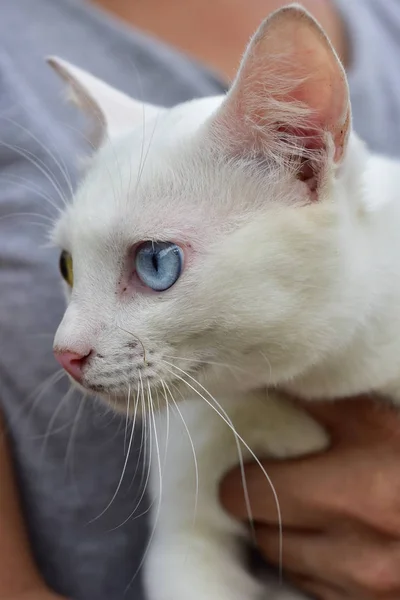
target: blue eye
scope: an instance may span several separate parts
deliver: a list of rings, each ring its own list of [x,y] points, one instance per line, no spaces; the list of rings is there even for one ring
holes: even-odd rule
[[[183,263],[183,252],[180,247],[173,243],[169,242],[153,242],[149,241],[141,244],[137,250],[135,260],[136,272],[141,282],[150,288],[155,291],[164,291],[174,285],[181,275]]]

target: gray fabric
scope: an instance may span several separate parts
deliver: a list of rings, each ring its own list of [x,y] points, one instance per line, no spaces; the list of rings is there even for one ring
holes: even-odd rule
[[[0,397],[9,425],[33,548],[41,571],[52,588],[77,600],[117,600],[121,598],[142,598],[140,577],[136,577],[124,595],[139,565],[146,542],[146,518],[128,519],[138,500],[143,466],[137,469],[140,432],[136,432],[123,483],[111,507],[98,519],[93,521],[106,507],[116,490],[124,465],[125,422],[99,406],[64,396],[69,386],[66,381],[46,385],[45,393],[40,396],[40,387],[58,368],[52,356],[52,338],[63,310],[63,301],[58,270],[58,252],[44,247],[48,228],[57,211],[49,204],[63,205],[57,187],[68,197],[68,187],[62,170],[66,170],[74,185],[77,174],[74,166],[85,145],[76,111],[63,103],[62,84],[42,59],[45,55],[56,54],[85,68],[131,95],[159,104],[171,105],[196,96],[220,93],[223,87],[212,75],[171,50],[115,22],[77,0],[0,0]],[[144,513],[146,507],[143,501],[136,514]]]
[[[140,498],[143,456],[138,456],[141,432],[137,431],[122,485],[110,508],[100,517],[116,490],[125,460],[125,423],[100,406],[66,396],[67,383],[47,379],[58,370],[52,355],[52,337],[64,307],[57,266],[58,253],[44,246],[46,232],[62,201],[61,195],[69,195],[65,173],[76,184],[76,158],[85,147],[77,114],[61,102],[61,84],[43,62],[44,54],[57,54],[89,70],[133,96],[167,106],[195,96],[219,93],[224,86],[211,74],[166,47],[130,29],[77,0],[0,0],[0,393],[1,402],[8,422],[33,550],[43,575],[52,588],[77,600],[142,599],[139,576],[130,583],[140,563],[147,536],[145,515],[137,519],[127,519]],[[400,2],[396,0],[339,0],[354,41],[351,83],[356,129],[377,149],[400,153],[398,134],[400,122]],[[142,502],[135,514],[145,513],[146,505]]]
[[[400,0],[334,0],[341,12],[347,25],[350,40],[351,62],[349,73],[349,80],[353,111],[353,124],[356,131],[376,152],[400,156]]]

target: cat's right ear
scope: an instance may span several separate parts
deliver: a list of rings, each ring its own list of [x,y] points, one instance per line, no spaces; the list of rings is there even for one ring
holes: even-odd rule
[[[68,92],[68,98],[92,120],[93,130],[90,141],[96,151],[107,139],[112,139],[148,119],[153,117],[163,111],[163,109],[149,104],[140,102],[133,99],[87,72],[57,57],[48,57],[47,62],[66,83]]]
[[[318,187],[329,167],[334,167],[343,161],[351,127],[351,115],[348,86],[344,70],[330,42],[314,18],[298,5],[292,5],[277,11],[264,21],[249,44],[236,78],[225,100],[210,123],[216,143],[222,144],[234,156],[248,155],[274,158],[297,169],[299,178],[306,180],[311,188]]]

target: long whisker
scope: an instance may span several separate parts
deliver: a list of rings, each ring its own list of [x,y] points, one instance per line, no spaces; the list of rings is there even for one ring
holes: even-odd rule
[[[62,399],[53,414],[49,422],[44,436],[44,440],[42,444],[41,453],[41,457],[40,461],[43,465],[45,453],[49,437],[52,435],[52,427],[61,411],[74,393],[75,389],[71,386]]]
[[[153,527],[145,550],[141,560],[135,572],[126,589],[128,590],[144,563],[155,535],[161,509],[162,497],[162,480],[161,459],[157,433],[156,421],[152,402],[151,389],[149,384],[147,381],[148,391],[149,414],[152,422],[154,437],[154,442],[158,463],[159,487],[160,485],[158,503]]]
[[[66,372],[62,369],[60,369],[50,375],[49,377],[33,390],[33,392],[28,396],[27,401],[33,403],[30,407],[26,416],[29,419],[32,415],[43,398],[48,392],[52,386],[56,385],[63,377],[66,377]],[[21,411],[25,410],[25,402],[22,406]]]
[[[0,140],[0,146],[4,146],[6,148],[19,154],[39,170],[42,174],[49,182],[57,193],[60,199],[64,205],[67,205],[67,199],[58,183],[52,176],[52,174],[45,163],[31,152],[19,146],[9,144],[5,142]]]
[[[32,192],[47,202],[53,208],[54,208],[59,215],[62,211],[55,203],[50,195],[46,193],[37,186],[32,183],[29,179],[25,178],[12,174],[7,177],[1,176],[0,181],[4,183],[12,184],[13,186],[17,186],[30,192]]]
[[[139,370],[139,376],[141,395],[141,399],[142,417],[144,425],[144,442],[143,465],[142,473],[139,485],[139,490],[142,490],[142,493],[134,511],[135,512],[143,498],[145,493],[150,476],[150,462],[148,459],[148,454],[151,448],[152,432],[149,415],[146,409],[143,381]],[[147,467],[147,475],[145,476],[146,465]]]
[[[58,159],[54,152],[50,152],[52,151],[42,143],[40,139],[36,136],[28,129],[16,121],[0,114],[0,118],[7,121],[17,127],[28,135],[52,158],[54,162],[58,167],[64,178],[71,196],[73,195],[73,190],[70,176],[67,170],[65,163],[61,157],[61,155]]]
[[[136,476],[141,462],[141,458],[142,454],[145,450],[146,443],[145,434],[145,413],[142,411],[141,428],[141,437],[138,457],[137,458],[135,470],[130,484],[128,489],[130,490],[134,481],[136,480]],[[139,404],[139,389],[137,393],[136,402],[135,413],[137,412]],[[143,410],[143,402],[141,399],[141,405]],[[144,466],[142,472],[142,477],[143,479]],[[143,464],[144,464],[145,459],[144,457]]]
[[[127,399],[126,416],[125,423],[124,444],[124,454],[126,454],[126,448],[127,438],[128,426],[130,410],[130,406],[131,388],[129,384],[128,387],[128,394]],[[135,410],[135,418],[136,416],[136,408]],[[137,408],[137,404],[136,402],[136,406]]]
[[[86,394],[81,397],[78,409],[77,408],[76,414],[74,418],[72,427],[67,446],[64,464],[67,471],[69,461],[71,466],[71,472],[73,469],[73,459],[72,461],[73,456],[72,451],[73,453],[73,444],[78,430],[78,426],[80,422],[80,418],[82,414],[87,395]]]
[[[194,443],[188,427],[177,402],[175,400],[169,388],[167,383],[164,383],[167,389],[170,397],[181,419],[186,431],[191,447],[194,461],[195,473],[195,503],[194,510],[193,523],[194,525],[196,520],[197,514],[198,505],[199,487],[199,474],[197,458]]]
[[[231,426],[232,431],[234,436],[237,449],[238,456],[241,475],[242,485],[245,501],[246,509],[250,526],[252,536],[254,543],[256,540],[254,525],[254,521],[249,497],[246,477],[245,472],[243,455],[242,450],[236,429],[233,424],[231,420],[225,410],[221,406],[219,410],[221,410]],[[194,382],[195,380],[198,385],[200,384],[193,378]],[[184,396],[181,394],[182,398]]]
[[[125,458],[121,475],[116,489],[111,499],[107,505],[100,514],[96,516],[96,517],[89,521],[89,525],[90,524],[96,521],[103,516],[106,512],[111,506],[117,496],[122,484],[126,471],[132,445],[134,434],[135,426],[135,422],[133,422],[132,426],[129,440],[128,447]]]
[[[140,518],[148,512],[154,503],[154,500],[147,509],[138,515],[134,516],[141,504],[147,489],[148,483],[150,476],[150,470],[151,466],[150,461],[146,461],[148,442],[151,446],[152,432],[150,429],[149,434],[150,442],[147,441],[147,434],[143,439],[143,432],[146,432],[147,426],[147,415],[144,404],[144,390],[141,377],[139,374],[141,386],[139,387],[141,394],[141,402],[143,419],[142,422],[143,424],[141,446],[133,479],[132,481],[134,481],[140,461],[140,457],[143,445],[144,447],[144,452],[142,476],[138,487],[139,491],[134,500],[135,506],[129,515],[116,527],[110,530],[113,531],[123,526],[130,520]],[[145,471],[147,465],[147,474],[145,478]]]
[[[31,221],[30,224],[37,226],[44,227],[48,230],[49,226],[53,226],[55,221],[55,220],[48,216],[39,213],[27,212],[16,212],[12,213],[9,213],[0,217],[0,222],[5,220],[14,218],[19,217],[34,217],[48,222],[39,222]]]
[[[164,355],[164,358],[172,359],[177,360],[193,363],[215,366],[219,366],[224,367],[232,371],[236,370],[247,374],[248,370],[242,367],[221,362],[207,360],[182,357],[174,355]]]
[[[251,455],[261,470],[270,486],[274,499],[277,511],[279,530],[279,571],[281,581],[282,579],[282,567],[283,545],[283,535],[282,516],[278,496],[271,479],[259,459],[242,437],[237,432],[230,422],[228,418],[219,412],[219,410],[226,414],[224,410],[215,398],[211,395],[209,391],[190,375],[175,365],[166,361],[162,362],[177,370],[190,379],[204,391],[211,399],[215,403],[216,407],[198,390],[182,377],[178,375],[173,371],[169,371],[174,377],[180,380],[184,383],[205,401],[223,420],[237,436],[240,441]]]
[[[167,385],[163,380],[161,380],[161,384],[163,388],[166,410],[167,417],[166,432],[165,450],[164,453],[164,463],[163,468],[165,469],[166,462],[167,458],[167,453],[169,440],[170,428],[170,421],[169,404],[166,391]],[[169,392],[169,393],[171,397],[171,393]]]

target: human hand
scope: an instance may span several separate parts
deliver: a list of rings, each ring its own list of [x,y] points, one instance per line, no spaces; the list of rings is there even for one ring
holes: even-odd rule
[[[269,460],[262,461],[277,492],[283,517],[283,568],[286,576],[295,586],[319,600],[400,600],[400,415],[391,407],[373,402],[364,398],[330,404],[306,404],[304,408],[331,432],[332,447],[323,454],[306,458],[281,462]],[[263,555],[271,564],[279,565],[279,539],[276,507],[270,488],[258,466],[250,463],[246,468],[246,478],[258,544]],[[240,470],[229,473],[222,483],[221,497],[226,509],[239,519],[247,520],[247,513]]]

